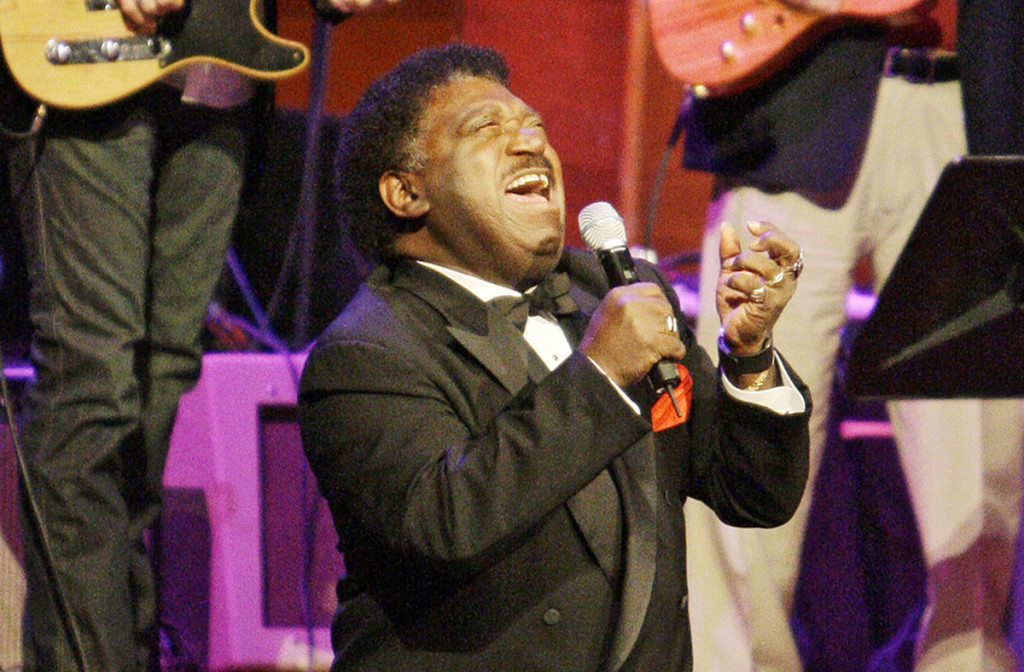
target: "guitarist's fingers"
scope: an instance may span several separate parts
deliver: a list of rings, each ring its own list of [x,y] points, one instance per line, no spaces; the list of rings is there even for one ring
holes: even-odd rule
[[[140,0],[120,0],[118,5],[126,24],[128,28],[135,32],[148,34],[154,32],[155,28],[155,19],[148,20],[140,5]]]
[[[128,27],[135,32],[149,34],[155,32],[157,19],[164,15],[182,9],[185,0],[120,0],[119,6]]]

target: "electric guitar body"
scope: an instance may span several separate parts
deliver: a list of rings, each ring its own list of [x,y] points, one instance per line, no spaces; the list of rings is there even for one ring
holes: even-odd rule
[[[297,74],[308,65],[309,51],[303,44],[279,38],[265,29],[257,19],[257,0],[187,0],[184,10],[161,19],[155,35],[137,35],[128,30],[116,5],[105,0],[0,0],[0,47],[13,80],[32,98],[56,107],[75,109],[95,107],[123,99],[191,63],[215,63],[257,79],[270,80]]]

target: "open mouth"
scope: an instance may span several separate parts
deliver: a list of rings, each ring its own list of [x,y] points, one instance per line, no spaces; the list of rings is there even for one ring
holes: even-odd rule
[[[515,197],[519,200],[530,201],[541,201],[545,202],[549,201],[551,181],[548,174],[539,172],[530,172],[522,175],[513,180],[505,189],[505,193]]]

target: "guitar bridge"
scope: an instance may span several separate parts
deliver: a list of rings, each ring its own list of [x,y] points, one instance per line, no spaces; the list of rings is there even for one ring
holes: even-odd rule
[[[62,40],[54,38],[47,41],[45,48],[46,60],[55,65],[89,64],[159,59],[166,60],[171,48],[170,42],[158,36],[134,36],[123,38],[106,38],[82,40]]]

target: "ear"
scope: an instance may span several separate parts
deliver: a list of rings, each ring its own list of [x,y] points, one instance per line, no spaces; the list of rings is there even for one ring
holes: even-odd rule
[[[415,173],[404,171],[388,171],[381,176],[378,183],[380,196],[388,209],[398,217],[408,219],[417,219],[426,214],[430,208],[429,202],[423,194],[424,190],[419,176]]]

